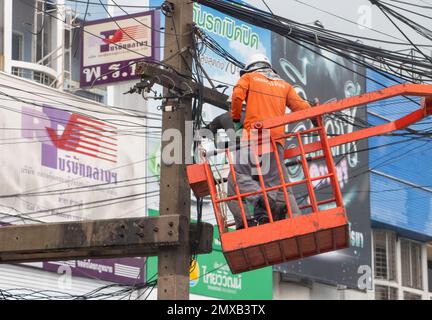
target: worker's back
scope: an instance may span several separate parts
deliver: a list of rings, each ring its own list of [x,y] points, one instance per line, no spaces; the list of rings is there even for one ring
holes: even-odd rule
[[[238,119],[241,111],[241,103],[246,99],[246,114],[244,122],[244,128],[249,132],[253,123],[258,121],[281,116],[285,114],[287,105],[293,111],[305,109],[310,107],[308,103],[299,97],[292,86],[283,80],[269,69],[269,72],[258,71],[246,73],[242,76],[233,90],[232,105],[232,115],[233,119]],[[284,134],[284,127],[271,129],[271,136],[276,137]]]

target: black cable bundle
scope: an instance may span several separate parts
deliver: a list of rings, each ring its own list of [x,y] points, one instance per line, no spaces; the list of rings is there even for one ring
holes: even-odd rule
[[[244,69],[245,65],[244,63],[240,61],[229,52],[225,50],[222,46],[207,33],[197,27],[195,27],[196,32],[199,37],[204,45],[217,54],[225,59],[229,62],[241,69]]]
[[[409,38],[401,29],[389,16],[392,16],[401,22],[408,26],[414,30],[419,34],[427,39],[432,40],[432,31],[424,27],[401,14],[387,6],[383,2],[376,0],[368,0],[373,4],[377,6],[380,10],[388,19],[399,31],[405,38],[415,49],[419,53],[423,56],[430,62],[432,62],[432,58],[427,55],[421,51],[417,45],[412,42]]]
[[[338,55],[363,66],[368,67],[381,73],[386,73],[394,74],[406,81],[417,82],[421,79],[432,81],[432,75],[430,71],[432,67],[431,61],[423,56],[408,55],[402,52],[397,52],[368,45],[342,37],[339,32],[328,30],[315,26],[302,24],[273,14],[256,8],[250,5],[231,0],[195,0],[196,2],[214,9],[238,19],[272,31],[296,43],[300,43],[312,45],[324,50]]]

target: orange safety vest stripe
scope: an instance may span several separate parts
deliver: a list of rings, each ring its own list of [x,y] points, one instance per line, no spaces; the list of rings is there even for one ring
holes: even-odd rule
[[[233,120],[240,120],[243,102],[246,101],[246,112],[243,126],[247,133],[247,136],[243,135],[243,139],[247,138],[254,122],[276,117],[283,116],[286,112],[286,105],[292,111],[297,111],[306,109],[312,106],[298,95],[293,87],[285,81],[277,79],[270,79],[258,72],[251,72],[243,75],[239,80],[233,90],[232,96],[231,113]],[[285,133],[285,128],[284,126],[271,129],[270,133],[273,138],[279,137]],[[284,138],[277,142],[284,143]]]

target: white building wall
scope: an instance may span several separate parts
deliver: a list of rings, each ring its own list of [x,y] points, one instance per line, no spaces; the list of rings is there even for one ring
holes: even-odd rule
[[[83,295],[103,286],[109,285],[113,283],[90,278],[74,277],[68,279],[66,275],[18,265],[3,265],[0,265],[0,290],[6,290],[16,288],[38,290],[52,290],[77,295]],[[28,5],[24,11],[20,6],[20,12],[13,12],[13,0],[2,0],[2,17],[1,21],[3,22],[1,37],[3,49],[4,63],[4,71],[10,74],[12,69],[11,57],[12,55],[12,40],[13,20],[14,18],[17,26],[22,26],[22,22],[31,22],[28,17],[33,15]],[[146,110],[146,104],[143,98],[139,95],[122,95],[136,82],[130,83],[123,83],[112,88],[109,92],[109,105],[119,107],[133,109],[143,112]],[[51,36],[54,48],[60,48],[57,54],[62,54],[64,43],[64,26],[62,12],[58,11],[58,16],[60,20],[54,20],[54,27]],[[64,65],[64,58],[57,59],[52,71],[57,73],[57,76],[61,79],[60,84],[62,84]],[[27,56],[30,57],[32,50],[32,37],[29,36],[24,39],[24,47],[27,52]],[[139,1],[116,1],[119,3],[136,4],[144,7],[148,1]],[[65,0],[58,0],[57,3],[62,6]],[[141,293],[139,291],[131,296],[132,299]],[[42,267],[41,263],[34,264],[34,266]],[[142,213],[147,212],[143,208]]]
[[[55,29],[54,27],[55,32],[53,44],[53,50],[56,50],[56,52],[60,58],[56,59],[54,65],[55,63],[55,68],[57,75],[58,82],[57,83],[57,88],[64,88],[64,84],[65,74],[64,75],[65,67],[65,60],[64,56],[65,52],[64,50],[65,46],[65,39],[64,24],[63,19],[64,21],[63,13],[59,10],[56,14],[57,19],[54,21]],[[64,8],[65,0],[57,0],[57,5]]]
[[[373,299],[372,291],[364,292],[355,290],[339,288],[338,287],[322,283],[309,281],[305,282],[301,282],[285,281],[281,279],[281,274],[278,272],[273,272],[273,299],[276,300],[366,300]]]
[[[273,300],[311,300],[311,291],[309,287],[295,283],[281,281],[281,274],[277,272],[273,272]]]
[[[429,292],[428,283],[428,274],[427,263],[428,255],[426,243],[421,243],[422,257],[421,256],[422,272],[422,276],[423,290],[405,287],[402,284],[401,237],[396,242],[396,281],[389,281],[377,279],[373,279],[373,286],[371,290],[363,291],[339,288],[338,287],[311,281],[306,284],[298,282],[288,282],[281,279],[280,273],[273,272],[273,295],[274,299],[291,300],[375,300],[375,292],[374,285],[389,286],[398,289],[398,300],[404,300],[404,292],[408,292],[419,295],[424,300],[428,300],[432,299],[432,293]],[[374,267],[374,258],[372,255],[372,268]],[[373,240],[371,252],[373,252]]]
[[[112,283],[95,279],[90,279],[78,277],[67,278],[67,275],[55,273],[17,265],[2,264],[0,267],[0,289],[4,291],[14,289],[20,289],[22,290],[13,291],[14,294],[29,292],[25,290],[27,289],[38,291],[54,291],[50,293],[46,292],[43,293],[54,295],[58,294],[63,296],[63,293],[75,295],[84,295],[94,290],[110,284]]]
[[[4,7],[3,10],[3,60],[4,58],[3,65],[4,65],[3,70],[4,72],[11,73],[11,68],[12,68],[11,64],[12,48],[12,22],[13,4],[12,0],[3,0]]]

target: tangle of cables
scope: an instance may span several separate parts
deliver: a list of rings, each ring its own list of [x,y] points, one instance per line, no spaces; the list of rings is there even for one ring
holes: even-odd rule
[[[241,69],[245,67],[244,63],[240,61],[229,52],[226,50],[209,35],[202,30],[195,26],[195,30],[197,35],[203,44],[215,53],[221,57],[222,57],[237,67]]]
[[[192,41],[193,70],[195,74],[195,79],[198,85],[198,94],[193,103],[192,110],[193,129],[194,133],[198,133],[201,128],[202,124],[205,124],[203,119],[202,112],[204,101],[203,90],[204,92],[204,69],[201,63],[201,54],[203,50],[203,44],[198,42],[198,37],[196,32],[191,33]],[[196,197],[197,216],[198,234],[197,239],[200,239],[201,229],[202,216],[203,198]],[[199,243],[197,242],[193,244],[191,251],[191,269],[196,268],[196,262],[197,251]],[[194,138],[193,147],[193,154],[195,155],[199,153],[198,149],[200,145],[198,140]]]
[[[405,16],[394,10],[388,6],[383,2],[376,0],[368,0],[373,4],[377,6],[380,10],[399,31],[406,39],[415,49],[418,53],[425,57],[425,59],[432,63],[432,58],[430,57],[422,51],[420,49],[417,45],[413,43],[401,29],[390,17],[391,16],[395,18],[404,24],[408,26],[422,36],[432,41],[432,31],[419,24]]]
[[[157,279],[148,282],[133,285],[113,284],[102,286],[84,294],[74,294],[52,290],[38,290],[26,288],[0,289],[0,300],[95,300],[116,299],[121,300],[126,299],[130,300],[134,292],[135,293],[134,300],[147,300],[157,283]]]
[[[198,3],[209,7],[231,16],[252,24],[272,31],[297,43],[300,42],[318,47],[323,50],[345,58],[358,64],[372,69],[381,73],[396,75],[403,80],[412,82],[427,81],[432,80],[432,74],[429,72],[432,66],[431,61],[423,56],[409,55],[405,53],[388,50],[360,43],[341,36],[339,32],[328,30],[318,26],[303,24],[256,8],[250,5],[231,0],[224,1],[220,0],[194,0]]]

